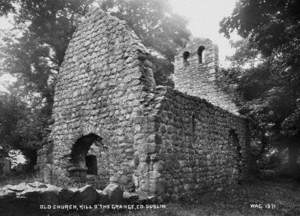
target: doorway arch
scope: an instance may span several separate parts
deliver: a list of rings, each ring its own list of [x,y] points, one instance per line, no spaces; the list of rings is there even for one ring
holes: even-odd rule
[[[92,175],[97,175],[98,171],[97,162],[97,156],[99,155],[91,154],[90,151],[92,145],[98,146],[102,144],[102,138],[94,133],[90,133],[90,134],[80,137],[73,145],[71,150],[70,161],[71,165],[68,170],[71,177],[76,177],[85,178],[87,174]]]

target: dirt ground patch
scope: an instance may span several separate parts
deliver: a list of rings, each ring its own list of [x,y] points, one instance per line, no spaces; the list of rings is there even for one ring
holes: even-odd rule
[[[155,209],[145,208],[141,210],[123,211],[97,211],[93,212],[83,211],[70,211],[67,213],[57,212],[50,214],[45,212],[44,216],[98,216],[102,215],[117,216],[203,216],[252,216],[256,216],[260,215],[267,216],[273,215],[278,216],[300,216],[300,182],[288,179],[276,179],[274,180],[256,180],[245,182],[239,185],[216,192],[211,192],[200,194],[196,197],[194,196],[192,201],[189,202],[185,201],[173,203],[163,203],[159,209]],[[41,216],[40,212],[35,214],[28,214],[31,216]],[[22,216],[27,216],[26,214],[22,214]],[[155,205],[147,205],[151,207]]]
[[[220,192],[203,194],[194,204],[184,203],[174,203],[166,204],[166,209],[134,211],[136,212],[118,213],[112,215],[119,216],[202,216],[200,215],[209,216],[236,216],[261,215],[266,216],[273,215],[296,216],[300,215],[300,183],[292,180],[284,179],[273,181],[265,181],[257,180],[241,184],[234,188],[224,190]]]

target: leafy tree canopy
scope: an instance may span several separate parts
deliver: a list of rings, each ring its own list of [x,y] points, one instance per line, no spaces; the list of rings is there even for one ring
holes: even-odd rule
[[[167,1],[155,0],[126,0],[122,1],[116,0],[100,0],[100,5],[103,10],[107,11],[123,20],[126,20],[127,24],[133,29],[142,40],[145,45],[153,48],[166,56],[169,60],[173,60],[177,48],[184,46],[190,35],[190,33],[186,27],[187,21],[181,17],[173,13],[170,6]]]
[[[0,16],[13,14],[15,22],[14,31],[6,32],[3,42],[0,46],[1,64],[0,73],[8,73],[17,77],[16,85],[17,93],[13,96],[18,103],[13,103],[9,98],[5,99],[0,111],[4,113],[1,120],[10,124],[2,124],[1,133],[8,134],[3,141],[12,147],[20,149],[30,157],[35,155],[35,151],[45,144],[52,110],[54,91],[54,87],[59,68],[63,60],[67,46],[80,20],[89,9],[95,5],[96,0],[0,0]],[[186,21],[180,17],[172,13],[167,1],[151,0],[126,0],[122,1],[108,0],[98,1],[101,8],[127,22],[147,46],[154,48],[168,58],[164,68],[159,68],[157,76],[162,80],[166,79],[165,71],[170,71],[171,62],[178,47],[183,45],[188,38],[189,33],[185,27]],[[11,107],[18,109],[14,112],[17,117],[9,120]]]
[[[242,41],[235,43],[237,50],[236,54],[230,58],[238,69],[235,77],[239,77],[238,88],[245,101],[241,111],[253,119],[260,129],[264,131],[264,135],[268,134],[275,140],[289,139],[291,165],[295,165],[296,158],[294,154],[296,153],[295,149],[298,145],[296,140],[300,137],[299,123],[300,119],[298,101],[300,97],[300,4],[299,0],[276,0],[272,1],[258,0],[240,0],[237,4],[231,16],[224,18],[221,23],[221,27],[220,31],[229,37],[232,32],[236,32],[244,38]],[[248,67],[241,67],[248,63]]]
[[[254,46],[264,54],[268,56],[272,55],[274,52],[278,53],[285,52],[289,53],[293,51],[299,50],[299,40],[300,28],[299,24],[300,14],[300,2],[297,0],[275,0],[271,1],[259,0],[240,0],[236,6],[231,16],[224,18],[221,23],[221,30],[228,38],[232,32],[235,31],[244,38],[249,38],[251,46]]]

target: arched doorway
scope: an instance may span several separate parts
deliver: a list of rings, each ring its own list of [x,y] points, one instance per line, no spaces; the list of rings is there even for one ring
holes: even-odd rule
[[[100,156],[95,153],[95,151],[90,151],[92,150],[98,146],[101,145],[102,139],[102,138],[95,134],[88,134],[88,135],[80,137],[74,144],[72,147],[71,152],[71,156],[70,160],[71,164],[70,168],[68,170],[71,177],[75,177],[84,178],[88,175],[97,175],[98,171],[97,158],[97,156]]]

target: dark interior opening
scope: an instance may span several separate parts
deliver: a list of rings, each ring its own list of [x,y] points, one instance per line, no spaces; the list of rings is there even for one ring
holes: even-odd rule
[[[76,141],[72,148],[71,153],[71,157],[70,161],[72,166],[68,169],[71,175],[72,176],[85,177],[87,173],[88,174],[97,175],[97,159],[95,155],[87,155],[91,145],[97,141],[101,141],[100,137],[94,134],[89,134],[85,136],[83,136]]]
[[[189,58],[190,57],[190,53],[187,51],[186,50],[183,54],[183,62],[185,66],[189,65],[188,57]]]
[[[200,46],[198,49],[198,52],[197,50],[199,64],[202,64],[204,62],[203,59],[203,52],[205,49],[205,47],[204,46]]]
[[[85,159],[86,160],[87,174],[93,175],[97,175],[98,168],[97,167],[97,157],[94,155],[87,155]]]

